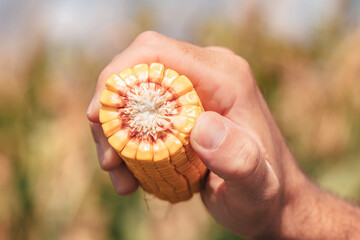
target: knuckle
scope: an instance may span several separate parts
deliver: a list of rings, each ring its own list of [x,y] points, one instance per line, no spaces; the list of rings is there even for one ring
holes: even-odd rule
[[[125,182],[120,182],[116,184],[113,184],[113,186],[117,194],[123,196],[129,195],[136,191],[136,190],[138,187],[138,185],[136,184],[130,184],[129,182],[123,181]]]
[[[114,184],[114,188],[117,194],[119,195],[123,195],[127,192],[125,192],[123,186],[115,185]]]
[[[228,54],[232,56],[236,56],[235,52],[231,49],[226,47],[219,47],[223,53],[224,53]]]
[[[110,72],[111,73],[110,69],[109,65],[110,67],[110,64],[106,66],[100,73],[98,79],[98,83],[99,83],[106,80],[109,76]]]
[[[251,93],[253,93],[255,90],[257,85],[256,84],[255,78],[254,78],[251,67],[248,61],[245,59],[237,55],[235,55],[234,58],[234,62],[236,66],[236,68],[238,72],[239,79],[242,84],[245,88],[246,92]]]
[[[231,55],[235,55],[234,51],[229,48],[221,46],[211,46],[207,47],[208,49],[224,53],[225,54]]]
[[[176,45],[177,49],[184,55],[188,55],[194,58],[198,59],[200,58],[201,60],[201,53],[206,55],[207,56],[206,52],[202,51],[196,51],[194,45],[188,44],[190,43],[182,42],[177,44]],[[206,59],[205,57],[204,59]]]
[[[104,151],[102,155],[103,156],[99,156],[99,161],[101,169],[105,171],[109,171],[113,170],[118,167],[121,163],[122,162],[118,160],[118,157],[114,150],[110,148],[109,148],[105,150]]]
[[[117,54],[111,59],[110,63],[116,62],[119,58],[121,55],[122,54]]]
[[[111,162],[103,156],[101,158],[99,155],[99,160],[100,168],[104,171],[110,171],[115,167],[111,166],[113,165],[109,163]]]
[[[139,34],[134,41],[134,44],[151,48],[155,47],[160,45],[163,40],[163,36],[160,34],[154,31],[146,31]]]
[[[109,171],[113,170],[113,167],[107,163],[105,162],[107,161],[103,162],[105,161],[100,161],[100,168],[104,171]]]
[[[88,109],[86,113],[86,117],[90,124],[95,123],[96,120],[94,120],[94,115],[92,109],[92,102],[90,102],[88,108]],[[90,127],[91,129],[91,124]]]
[[[245,59],[237,55],[234,56],[234,61],[237,66],[237,67],[241,72],[241,73],[247,77],[251,76],[252,74],[251,66],[250,66],[249,62]]]

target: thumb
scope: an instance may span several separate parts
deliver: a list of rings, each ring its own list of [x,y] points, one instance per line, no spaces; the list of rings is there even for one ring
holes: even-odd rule
[[[264,158],[256,141],[245,129],[240,127],[228,119],[214,112],[205,112],[199,116],[193,129],[191,135],[191,146],[204,163],[210,170],[221,178],[224,179],[229,189],[245,191],[249,193],[253,193],[257,197],[270,189],[274,190],[278,189],[279,182],[272,168]]]

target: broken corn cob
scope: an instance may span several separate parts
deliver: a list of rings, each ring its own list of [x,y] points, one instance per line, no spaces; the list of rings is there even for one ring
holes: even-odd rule
[[[140,64],[109,77],[105,84],[107,88],[101,93],[100,101],[102,105],[100,109],[99,116],[104,133],[110,144],[118,153],[144,190],[155,195],[159,198],[173,203],[186,200],[192,197],[193,193],[199,192],[207,169],[194,152],[190,145],[189,136],[197,118],[204,110],[197,94],[193,88],[191,81],[184,75],[180,75],[172,69],[165,69],[164,65],[159,63]]]

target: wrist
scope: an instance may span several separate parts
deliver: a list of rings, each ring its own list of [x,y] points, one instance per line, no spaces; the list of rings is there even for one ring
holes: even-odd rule
[[[321,196],[321,191],[301,170],[297,164],[296,161],[287,146],[283,146],[280,152],[281,160],[284,171],[281,177],[282,192],[279,201],[278,210],[272,213],[272,218],[265,235],[256,239],[306,239],[304,233],[305,229],[309,223],[309,219],[312,219],[312,215],[316,215],[318,198]]]
[[[283,173],[281,180],[282,190],[279,196],[277,203],[271,206],[270,213],[267,221],[267,225],[260,234],[253,239],[305,239],[303,238],[297,238],[293,236],[303,236],[299,235],[304,230],[298,228],[299,222],[306,221],[307,217],[306,215],[311,214],[311,210],[315,208],[316,204],[316,198],[315,196],[319,194],[317,187],[310,181],[297,165],[292,155],[288,149],[284,147],[281,152],[281,161],[286,172]]]
[[[316,216],[318,211],[317,206],[317,200],[320,196],[320,193],[316,186],[299,170],[299,171],[294,182],[290,184],[289,189],[284,195],[284,200],[277,240],[278,239],[302,239],[298,236],[303,236],[304,238],[304,233],[312,220],[312,216]]]
[[[357,239],[360,235],[360,228],[358,227],[360,223],[360,209],[330,194],[319,187],[297,168],[297,173],[291,175],[293,180],[288,184],[289,190],[284,195],[284,202],[282,210],[280,222],[277,235],[274,239],[291,239],[295,240],[300,239],[335,239]]]

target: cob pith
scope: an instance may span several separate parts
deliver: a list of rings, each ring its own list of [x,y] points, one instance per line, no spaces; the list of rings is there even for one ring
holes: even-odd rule
[[[99,112],[99,116],[104,132],[110,144],[119,154],[144,190],[155,195],[160,198],[174,203],[192,198],[193,193],[199,192],[207,169],[190,146],[189,137],[197,117],[204,111],[199,98],[188,78],[171,69],[165,69],[164,65],[159,63],[139,64],[109,77],[105,84],[106,88],[102,93],[100,99],[102,106]]]

